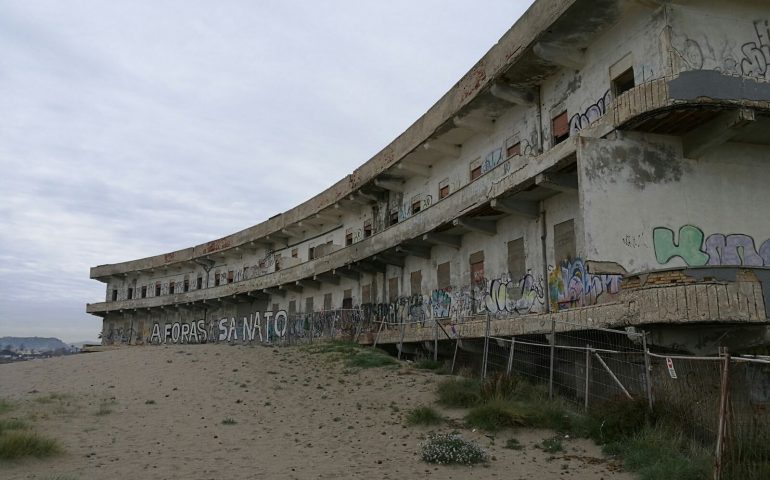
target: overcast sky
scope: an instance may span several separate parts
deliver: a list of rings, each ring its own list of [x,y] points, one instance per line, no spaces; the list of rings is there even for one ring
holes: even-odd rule
[[[104,301],[105,285],[89,278],[89,267],[164,253],[208,241],[256,224],[321,192],[377,153],[429,108],[502,36],[533,1],[489,0],[476,1],[392,0],[387,2],[280,0],[243,1],[73,0],[0,0],[0,336],[56,336],[68,342],[98,338],[102,320],[84,313],[86,302]]]

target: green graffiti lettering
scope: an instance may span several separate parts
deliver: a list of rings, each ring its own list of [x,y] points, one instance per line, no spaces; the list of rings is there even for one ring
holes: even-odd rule
[[[674,240],[674,233],[671,229],[664,227],[658,227],[653,229],[653,241],[656,258],[659,264],[666,264],[673,258],[678,256],[683,259],[688,266],[702,266],[707,264],[709,256],[701,250],[704,238],[704,233],[697,227],[690,225],[685,225],[680,228],[678,236],[678,244]]]

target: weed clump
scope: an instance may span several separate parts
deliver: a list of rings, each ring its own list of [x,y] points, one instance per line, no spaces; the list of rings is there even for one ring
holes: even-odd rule
[[[418,369],[435,371],[437,372],[443,370],[444,364],[441,362],[431,359],[421,359],[414,363],[414,367]]]
[[[438,402],[443,405],[450,407],[463,408],[469,408],[480,404],[482,400],[480,392],[480,382],[476,380],[467,378],[451,378],[441,382],[438,386]]]
[[[437,425],[443,421],[443,417],[434,409],[428,406],[419,406],[412,410],[407,414],[406,421],[408,425]]]
[[[494,401],[472,408],[465,418],[466,423],[470,426],[491,432],[495,432],[505,428],[520,426],[526,425],[526,421],[511,405],[501,401]]]
[[[5,460],[13,460],[28,456],[33,456],[38,458],[42,458],[54,455],[60,453],[61,449],[56,441],[41,436],[35,433],[17,430],[10,430],[3,433],[0,437],[0,459]]]
[[[224,425],[233,425],[237,424],[237,421],[232,418],[228,417],[228,418],[223,419],[221,423]]]
[[[456,464],[469,465],[486,462],[488,459],[488,454],[481,446],[474,442],[467,440],[456,434],[431,434],[426,441],[421,444],[421,456],[422,460],[428,463],[441,464]]]

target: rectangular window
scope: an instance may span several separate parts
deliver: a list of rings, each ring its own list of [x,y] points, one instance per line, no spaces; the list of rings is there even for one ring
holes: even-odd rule
[[[410,273],[410,295],[413,296],[417,295],[421,295],[422,291],[422,281],[421,270],[418,270]]]
[[[311,260],[315,258],[315,247],[308,247],[308,259]]]
[[[363,231],[364,235],[364,238],[368,238],[368,237],[372,236],[372,221],[367,219],[364,223]]]
[[[557,145],[569,137],[569,123],[567,110],[552,118],[552,127],[553,145]]]
[[[215,283],[214,285],[215,287],[220,285],[220,275],[218,271],[214,273]]]
[[[352,289],[348,289],[343,291],[343,299],[342,308],[345,309],[353,309]]]
[[[372,303],[371,294],[371,284],[365,284],[367,285],[362,285],[361,290],[361,303],[363,304],[367,304]]]
[[[112,292],[112,301],[117,301],[118,295],[118,291],[117,289],[113,289]]]
[[[331,310],[332,308],[332,293],[328,293],[324,294],[324,310]]]
[[[411,210],[412,214],[416,214],[416,213],[420,212],[421,208],[421,201],[419,200],[415,201],[414,201],[411,206]]]
[[[159,282],[157,282],[155,286],[155,296],[160,296],[161,294],[161,283]]]
[[[127,299],[131,300],[132,298],[133,300],[133,295],[134,289],[130,287],[128,289],[127,295]]]
[[[147,294],[147,286],[142,286],[141,289],[141,298],[146,298]]]
[[[615,78],[612,82],[612,88],[614,96],[616,97],[629,90],[635,87],[634,73],[633,68],[629,68]],[[605,109],[607,106],[605,104]]]
[[[574,224],[574,220],[571,219],[564,222],[554,225],[553,229],[554,247],[554,252],[556,261],[559,262],[567,260],[570,261],[576,258],[576,244]]]
[[[479,251],[470,255],[469,259],[471,275],[471,282],[474,286],[482,283],[484,279],[484,251]]]
[[[227,282],[228,284],[233,283],[234,279],[234,271],[230,270],[227,274]]]
[[[439,189],[439,199],[441,199],[446,198],[449,194],[449,185],[445,185]]]
[[[288,313],[289,315],[297,313],[296,312],[296,301],[294,300],[290,300],[289,302],[288,309]]]
[[[281,254],[275,254],[274,259],[274,266],[275,271],[279,271],[281,268],[281,264],[280,266],[281,260]]]
[[[523,237],[509,242],[507,244],[507,265],[510,276],[514,281],[518,281],[523,278],[526,272],[526,261],[524,241]]]
[[[448,290],[451,286],[451,279],[450,262],[445,262],[437,266],[437,285],[440,290]]]
[[[518,142],[512,145],[511,145],[506,148],[506,154],[507,158],[521,154],[521,144],[522,143]]]
[[[169,283],[169,294],[172,294],[172,296],[175,292],[175,281],[174,283],[173,281]]]
[[[397,224],[399,220],[398,211],[396,210],[397,211],[392,211],[389,216],[389,226],[392,226]]]
[[[473,181],[480,177],[482,169],[480,165],[471,169],[470,174],[470,181]]]
[[[188,278],[184,279],[183,287],[184,293],[189,292],[189,289],[190,283]]]
[[[312,313],[314,310],[313,301],[313,297],[307,297],[305,300],[305,313]]]
[[[198,290],[202,289],[203,283],[202,285],[202,280],[203,280],[202,276],[198,276],[196,280],[196,287]]]
[[[298,248],[293,248],[291,251],[291,257],[294,258],[298,258]]]
[[[351,232],[345,234],[345,245],[348,246],[352,245],[353,243],[353,233]]]
[[[398,277],[395,277],[388,279],[388,298],[391,303],[397,301],[399,295],[398,288]]]

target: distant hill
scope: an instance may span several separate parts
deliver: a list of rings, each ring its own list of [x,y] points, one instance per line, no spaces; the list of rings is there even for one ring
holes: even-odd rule
[[[37,353],[61,351],[71,352],[75,349],[57,338],[52,337],[48,338],[44,337],[0,337],[0,350],[9,350],[13,352],[33,352]]]

